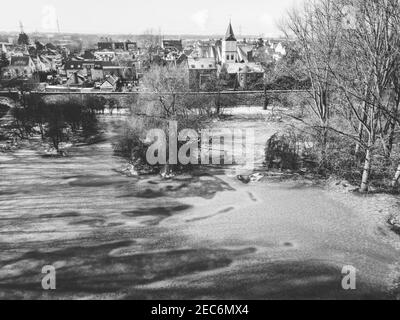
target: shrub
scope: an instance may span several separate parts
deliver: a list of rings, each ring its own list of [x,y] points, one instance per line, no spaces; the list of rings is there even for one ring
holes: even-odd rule
[[[10,108],[10,107],[4,104],[1,104],[0,102],[0,119],[2,118],[9,112]]]
[[[313,170],[317,170],[319,161],[318,154],[318,146],[317,144],[311,135],[292,128],[287,128],[281,133],[273,135],[268,141],[265,150],[265,164],[269,169],[292,170],[297,171],[301,169]]]

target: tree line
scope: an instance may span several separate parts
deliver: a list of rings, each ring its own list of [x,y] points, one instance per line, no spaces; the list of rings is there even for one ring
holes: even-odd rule
[[[334,162],[340,161],[338,171],[349,165],[353,171],[360,168],[360,192],[367,192],[379,172],[384,171],[386,175],[391,175],[389,184],[393,187],[398,185],[400,177],[399,142],[400,70],[400,6],[398,0],[307,0],[302,7],[292,9],[282,23],[282,29],[289,38],[296,38],[295,45],[298,56],[288,70],[298,79],[308,79],[311,87],[309,99],[304,105],[310,117],[299,118],[307,128],[313,132],[320,148],[319,162],[321,167],[328,168]],[[338,144],[343,148],[338,152]]]
[[[98,118],[98,114],[103,113],[107,105],[110,109],[115,107],[115,102],[107,100],[101,97],[89,97],[83,100],[80,99],[68,98],[61,101],[47,101],[39,95],[33,94],[23,94],[15,107],[11,109],[11,116],[12,121],[3,126],[3,130],[7,133],[3,138],[16,141],[21,140],[29,140],[38,138],[53,149],[57,155],[63,155],[64,151],[61,147],[61,143],[71,143],[75,142],[92,143],[96,142],[101,136],[101,127]]]

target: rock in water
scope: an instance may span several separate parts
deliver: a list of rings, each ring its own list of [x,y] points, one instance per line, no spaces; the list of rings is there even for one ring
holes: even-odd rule
[[[400,217],[391,217],[388,221],[388,222],[392,227],[394,230],[395,231],[400,233]]]
[[[237,179],[245,184],[248,184],[250,181],[250,177],[248,176],[244,176],[240,175],[236,177],[238,178]]]

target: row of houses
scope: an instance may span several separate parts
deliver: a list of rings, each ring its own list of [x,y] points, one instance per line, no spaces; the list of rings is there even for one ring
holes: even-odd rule
[[[224,39],[209,43],[200,42],[196,44],[190,53],[187,58],[187,66],[189,73],[189,85],[192,90],[201,90],[207,83],[210,79],[217,78],[225,80],[235,88],[247,89],[251,86],[262,82],[265,74],[263,64],[255,59],[254,55],[256,48],[253,44],[249,44],[245,42],[239,43],[234,33],[233,28],[231,23],[229,23]],[[271,57],[271,60],[275,58]]]
[[[232,24],[229,23],[224,39],[204,41],[188,42],[184,44],[182,40],[161,40],[160,45],[153,44],[144,50],[139,48],[136,43],[130,41],[122,42],[113,42],[110,38],[98,43],[97,50],[88,50],[81,58],[85,61],[73,60],[66,64],[66,69],[68,80],[74,74],[78,74],[89,81],[100,81],[109,76],[117,77],[124,80],[129,79],[138,82],[142,76],[152,64],[171,65],[185,65],[188,71],[189,83],[191,90],[202,90],[211,79],[223,79],[228,87],[247,89],[262,84],[265,73],[264,68],[265,64],[278,60],[286,54],[285,49],[281,42],[273,41],[264,42],[261,38],[254,41],[238,41],[234,33]],[[125,62],[121,65],[121,60]]]
[[[270,63],[280,60],[286,53],[285,47],[281,41],[277,41],[258,39],[251,41],[244,40],[240,41],[236,38],[231,22],[229,24],[224,38],[219,40],[195,41],[183,44],[182,40],[163,40],[160,47],[155,49],[151,59],[152,63],[156,63],[166,65],[182,65],[186,67],[188,71],[189,83],[190,88],[195,91],[202,90],[213,79],[219,79],[224,80],[225,85],[230,88],[247,89],[261,87],[265,76],[265,66]]]
[[[237,40],[231,23],[229,23],[224,39],[219,40],[197,41],[161,40],[158,45],[153,43],[148,47],[140,48],[137,43],[129,40],[125,41],[114,41],[110,39],[101,39],[95,48],[85,48],[84,52],[70,54],[62,47],[49,44],[45,45],[36,42],[36,46],[11,46],[4,44],[0,47],[2,52],[6,52],[9,59],[9,65],[1,69],[2,78],[8,79],[19,78],[31,78],[35,73],[48,74],[52,85],[60,85],[90,87],[111,90],[115,90],[121,85],[125,88],[131,88],[139,83],[141,78],[153,64],[185,66],[188,72],[189,84],[190,88],[195,91],[203,90],[214,79],[220,79],[225,86],[232,89],[251,89],[262,83],[265,75],[265,65],[281,58],[286,54],[285,49],[281,42],[271,41],[264,42],[261,38],[254,41]]]
[[[136,42],[130,41],[113,41],[112,39],[102,38],[97,44],[97,48],[87,48],[82,55],[74,56],[70,57],[65,63],[63,68],[65,73],[66,83],[69,86],[80,86],[86,84],[90,84],[99,89],[116,90],[118,84],[123,84],[127,87],[131,87],[138,81],[138,73],[141,69],[141,61],[137,58],[141,51]]]
[[[51,73],[57,73],[62,66],[62,58],[58,56],[39,55],[35,56],[31,56],[28,54],[17,54],[11,56],[9,60],[9,64],[1,69],[2,79],[16,79],[14,78],[28,79],[32,77],[35,73],[42,73],[46,74]]]
[[[101,89],[104,83],[107,87],[111,80],[113,88],[115,87],[118,80],[127,81],[134,81],[136,78],[136,72],[134,66],[129,67],[125,66],[122,66],[116,62],[111,61],[71,59],[66,62],[64,67],[65,69],[66,85],[82,85],[85,83],[91,83]]]
[[[137,52],[137,44],[131,41],[121,42],[99,42],[97,48],[87,50],[82,54],[72,53],[63,47],[50,44],[45,45],[36,40],[33,45],[29,42],[22,45],[10,42],[6,43],[1,43],[0,52],[2,60],[0,67],[0,79],[7,81],[13,79],[24,80],[28,80],[33,78],[34,82],[46,82],[51,85],[95,87],[97,88],[116,89],[117,85],[120,81],[128,80],[133,81],[136,79],[136,70],[133,57]]]
[[[137,42],[133,42],[129,40],[125,41],[126,42],[116,41],[112,41],[112,39],[106,40],[101,39],[103,40],[99,42],[98,41],[97,48],[98,46],[98,51],[107,51],[111,52],[120,51],[134,51],[138,50],[138,47]]]
[[[63,61],[63,56],[68,55],[69,51],[64,47],[58,47],[50,43],[45,45],[37,41],[33,44],[16,44],[11,42],[5,43],[1,43],[0,52],[3,60],[0,69],[0,78],[5,80],[14,79],[31,79],[35,74],[41,77],[45,77],[50,74],[55,75],[62,69]],[[46,79],[38,79],[42,81]]]
[[[63,65],[55,65],[53,61],[48,60],[42,56],[34,57],[27,55],[15,55],[10,57],[10,64],[6,67],[2,68],[3,80],[18,79],[28,80],[36,74],[42,72],[46,74],[54,72],[54,75],[49,75],[46,81],[58,76],[61,80],[59,84],[71,86],[82,86],[88,83],[96,84],[99,89],[110,90],[116,90],[117,86],[118,80],[125,77],[127,72],[125,68],[111,62],[92,60],[94,61],[84,60],[69,60]]]

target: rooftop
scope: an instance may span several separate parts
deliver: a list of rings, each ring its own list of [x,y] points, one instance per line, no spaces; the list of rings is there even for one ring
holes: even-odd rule
[[[237,40],[234,34],[231,22],[230,21],[225,37],[225,41],[237,41]]]
[[[188,62],[189,69],[193,69],[193,70],[197,69],[210,70],[216,69],[216,63],[214,58],[190,58],[189,57]]]

